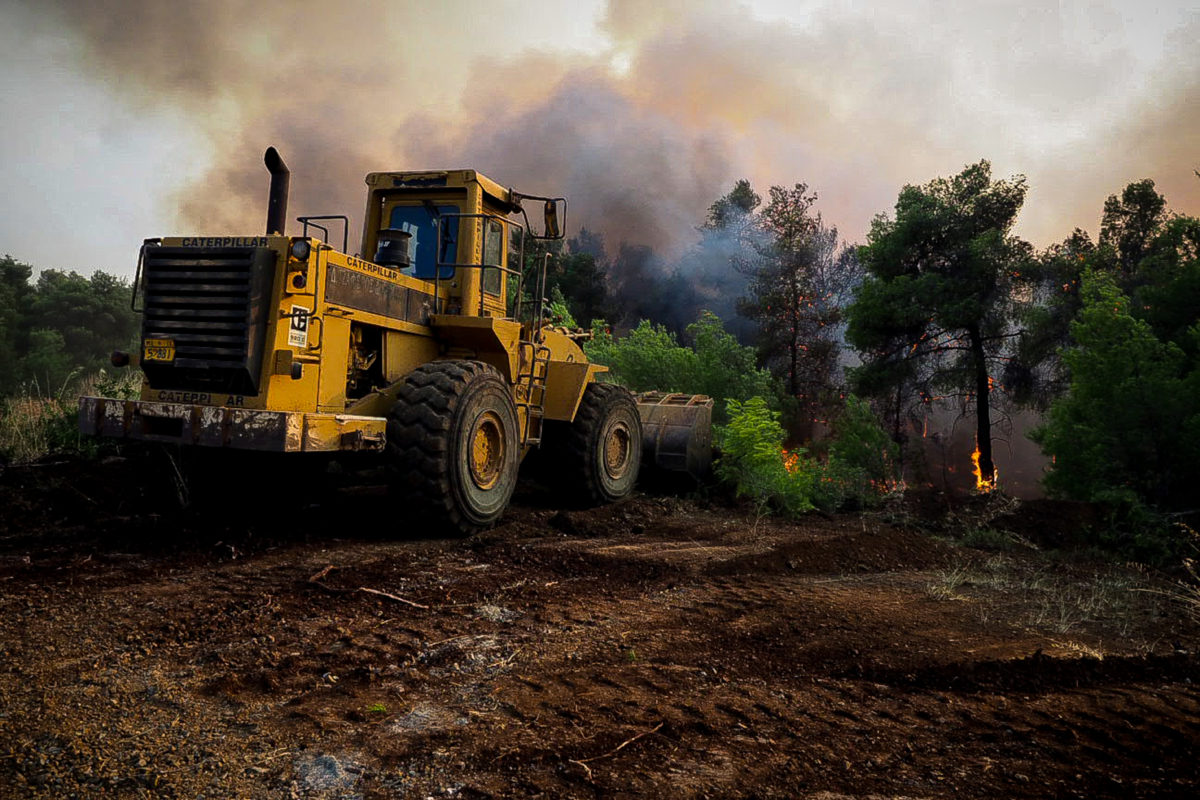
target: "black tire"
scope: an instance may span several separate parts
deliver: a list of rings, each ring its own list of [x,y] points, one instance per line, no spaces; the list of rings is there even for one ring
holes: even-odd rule
[[[593,383],[586,388],[574,421],[569,426],[559,423],[550,429],[550,434],[555,435],[548,466],[558,474],[557,482],[578,505],[593,506],[622,499],[631,493],[637,481],[642,451],[642,430],[635,400],[628,390],[617,385]]]
[[[470,534],[493,524],[506,510],[516,484],[520,457],[520,446],[517,410],[508,386],[492,366],[476,361],[446,361],[427,364],[406,376],[387,422],[387,450],[392,491],[404,516],[422,520],[427,529],[414,532]]]

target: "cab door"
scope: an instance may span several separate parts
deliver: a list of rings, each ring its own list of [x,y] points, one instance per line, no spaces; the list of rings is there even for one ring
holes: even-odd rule
[[[480,218],[482,242],[481,259],[481,286],[483,311],[487,315],[497,317],[507,317],[507,300],[508,282],[506,270],[509,265],[509,244],[511,223],[489,213]]]

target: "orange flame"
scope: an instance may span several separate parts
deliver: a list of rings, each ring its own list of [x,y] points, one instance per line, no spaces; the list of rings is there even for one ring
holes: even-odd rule
[[[981,455],[977,442],[975,448],[971,456],[977,491],[984,493],[992,492],[996,487],[998,477],[998,473],[993,464],[993,470],[991,475],[986,478],[982,475],[981,469],[979,464]]]

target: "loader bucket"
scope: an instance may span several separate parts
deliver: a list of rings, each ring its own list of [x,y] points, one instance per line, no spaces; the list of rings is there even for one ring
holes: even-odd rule
[[[643,431],[643,465],[656,470],[678,473],[686,473],[698,481],[707,477],[712,464],[712,433],[711,426],[713,401],[709,396],[648,392],[637,396],[637,404]]]

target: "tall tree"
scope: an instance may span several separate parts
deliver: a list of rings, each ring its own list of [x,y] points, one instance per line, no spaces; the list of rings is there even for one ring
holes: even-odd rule
[[[665,267],[651,248],[644,245],[632,245],[622,241],[610,263],[608,271],[612,293],[617,309],[614,322],[632,328],[642,320],[650,320],[664,325],[671,321],[670,329],[677,335],[683,331],[683,324],[674,324],[673,299],[665,290]]]
[[[1144,256],[1150,243],[1166,219],[1166,202],[1164,197],[1156,191],[1154,181],[1149,178],[1129,184],[1119,196],[1111,195],[1104,204],[1100,236],[1100,243],[1114,250],[1126,275],[1131,274]]]
[[[744,345],[752,345],[758,328],[752,321],[738,313],[738,301],[746,292],[747,276],[738,266],[752,254],[751,244],[755,236],[756,212],[762,201],[746,178],[736,182],[730,191],[712,204],[702,225],[698,229],[701,239],[681,257],[674,271],[672,293],[682,321],[689,322],[706,310],[722,318],[727,329]]]
[[[906,385],[928,394],[952,394],[974,401],[980,471],[985,480],[994,480],[995,470],[991,444],[992,376],[1002,362],[1014,333],[1010,328],[1017,292],[1032,254],[1030,246],[1010,233],[1026,193],[1025,179],[992,180],[990,163],[982,160],[949,179],[938,178],[923,186],[904,186],[897,200],[894,219],[877,216],[859,256],[868,274],[849,309],[848,339],[862,353],[864,363],[853,375],[858,393],[888,397]]]
[[[17,387],[21,378],[21,360],[28,348],[28,327],[25,320],[25,313],[31,288],[28,282],[33,270],[30,266],[5,255],[0,261],[0,395],[14,391]]]
[[[89,279],[73,271],[44,270],[40,273],[28,310],[28,318],[31,329],[57,330],[61,335],[66,352],[76,366],[88,370],[98,369],[105,365],[112,350],[128,348],[134,339],[141,321],[130,307],[129,285],[121,278],[96,270]]]
[[[1194,273],[1200,242],[1200,220],[1170,213],[1165,198],[1156,192],[1152,179],[1132,182],[1119,194],[1110,195],[1104,205],[1099,244],[1093,244],[1086,232],[1077,229],[1064,242],[1049,247],[1031,267],[1031,300],[1022,319],[1022,333],[1016,357],[1007,363],[1002,381],[1018,402],[1044,408],[1066,392],[1071,378],[1061,353],[1076,344],[1071,330],[1083,307],[1080,291],[1083,274],[1109,278],[1120,291],[1133,299],[1131,314],[1152,324],[1156,333],[1190,352],[1192,347],[1187,330],[1194,320],[1194,311],[1200,304],[1200,276]]]
[[[1167,220],[1148,243],[1128,285],[1134,301],[1134,315],[1148,322],[1160,340],[1173,342],[1193,359],[1200,358],[1200,332],[1195,327],[1200,320],[1200,218],[1178,215]]]
[[[1117,267],[1110,248],[1096,246],[1084,230],[1077,229],[1063,242],[1049,246],[1027,268],[1029,301],[1020,312],[1021,331],[1014,356],[1004,364],[1001,383],[1016,403],[1043,410],[1066,390],[1070,377],[1060,354],[1071,342],[1071,324],[1081,309],[1081,277],[1085,271],[1110,272]]]
[[[135,341],[139,320],[130,307],[128,282],[98,270],[88,279],[75,272],[43,270],[31,286],[32,267],[5,256],[0,262],[0,393],[14,392],[33,379],[43,391],[61,388],[73,373],[91,373],[106,366],[112,349],[128,349]]]
[[[748,294],[739,311],[758,324],[757,342],[760,361],[781,378],[789,394],[813,412],[840,388],[840,327],[845,303],[858,276],[852,251],[838,252],[837,229],[825,225],[819,213],[812,209],[817,196],[802,182],[789,189],[779,186],[770,188],[769,201],[755,219],[756,236],[752,243],[755,257],[743,266],[749,276]]]
[[[711,311],[724,319],[729,330],[745,345],[753,341],[754,327],[746,318],[737,315],[737,300],[744,294],[747,278],[736,266],[750,254],[748,236],[753,232],[754,212],[761,200],[745,179],[736,182],[729,192],[712,203],[698,229],[700,240],[671,263],[645,246],[620,241],[605,265],[612,317],[610,321],[621,327],[632,327],[645,318],[661,325],[681,337],[689,324],[705,311]],[[600,244],[595,237],[588,236],[578,249],[571,243],[571,253],[595,252]],[[563,290],[569,301],[572,293],[564,286]]]
[[[748,179],[739,179],[729,193],[715,201],[709,208],[702,230],[713,231],[720,231],[740,228],[761,204],[761,196],[755,193]]]
[[[1074,345],[1064,352],[1070,375],[1070,391],[1054,402],[1044,424],[1030,435],[1054,461],[1044,483],[1052,493],[1082,500],[1139,500],[1164,509],[1194,508],[1195,488],[1200,476],[1200,365],[1178,345],[1131,311],[1137,306],[1120,289],[1112,275],[1088,271],[1083,278],[1083,309],[1072,327]],[[1197,305],[1190,308],[1192,346],[1200,336]]]
[[[582,326],[590,328],[592,320],[610,317],[611,311],[604,264],[603,238],[585,228],[577,236],[569,240],[566,248],[551,262],[552,268],[547,275],[546,296],[550,296],[557,289],[562,295],[574,319]]]

